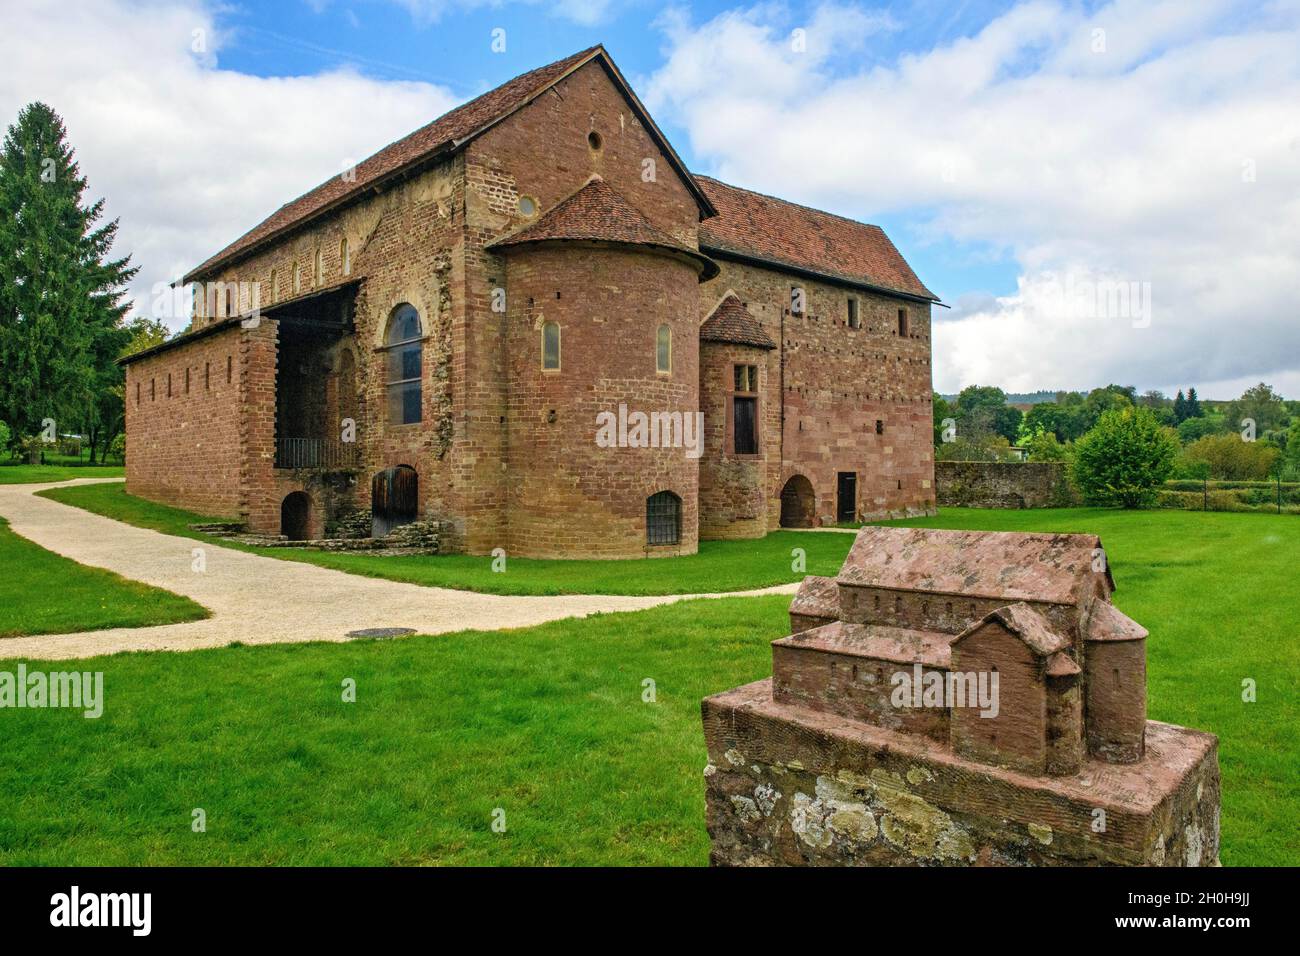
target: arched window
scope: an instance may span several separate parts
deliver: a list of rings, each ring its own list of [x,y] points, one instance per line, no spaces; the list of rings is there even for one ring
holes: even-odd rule
[[[671,327],[667,324],[663,324],[658,327],[656,342],[656,357],[657,371],[663,373],[671,373],[672,363],[672,342]]]
[[[313,265],[313,287],[318,288],[322,285],[323,279],[323,257],[321,248],[317,247],[315,251]]]
[[[301,293],[301,267],[299,263],[295,262],[293,266],[293,292],[295,295]]]
[[[553,321],[545,321],[542,326],[542,368],[548,370],[561,368],[561,336],[559,324]]]
[[[351,266],[347,239],[343,238],[340,243],[340,251],[339,255],[341,272],[344,276],[350,275],[351,271]]]
[[[680,543],[681,525],[681,499],[675,494],[669,491],[662,491],[648,497],[646,506],[647,545],[671,545]]]
[[[389,422],[395,424],[407,424],[421,421],[422,333],[419,313],[413,306],[403,303],[395,308],[390,316],[385,338]]]
[[[270,294],[269,298],[271,302],[279,302],[278,281],[278,277],[277,270],[272,269],[270,275],[269,281],[270,289]]]

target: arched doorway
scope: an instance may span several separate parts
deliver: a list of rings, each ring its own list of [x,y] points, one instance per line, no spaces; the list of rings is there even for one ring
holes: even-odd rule
[[[796,474],[787,481],[781,492],[781,509],[780,526],[786,528],[810,528],[815,526],[815,494],[811,482],[804,475]]]
[[[286,496],[282,501],[281,508],[280,533],[289,540],[307,540],[310,536],[311,499],[305,492],[295,491]]]
[[[418,475],[411,466],[399,465],[377,473],[372,480],[371,493],[372,515],[372,536],[383,537],[400,525],[415,521],[418,516]]]

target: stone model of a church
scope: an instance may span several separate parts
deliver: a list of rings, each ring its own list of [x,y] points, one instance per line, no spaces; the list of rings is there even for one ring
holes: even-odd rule
[[[837,578],[807,577],[790,607],[791,634],[773,643],[773,677],[704,700],[707,812],[714,864],[875,865],[1211,865],[1217,863],[1219,814],[1217,739],[1212,735],[1146,719],[1146,630],[1110,603],[1115,586],[1101,542],[1094,535],[1006,533],[870,527],[861,530]]]

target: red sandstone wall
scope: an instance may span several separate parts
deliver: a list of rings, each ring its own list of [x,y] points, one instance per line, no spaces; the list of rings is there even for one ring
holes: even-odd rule
[[[770,435],[768,529],[779,526],[781,486],[794,474],[803,474],[812,482],[817,498],[817,515],[834,519],[838,472],[857,472],[858,513],[872,515],[934,508],[929,306],[797,277],[771,269],[718,259],[722,274],[701,286],[701,315],[711,309],[727,289],[733,289],[781,350],[768,353],[767,398],[784,424],[779,434]],[[803,286],[807,303],[806,315],[790,315],[790,287]],[[851,295],[858,299],[862,328],[848,328],[846,299]],[[897,309],[908,309],[909,337],[901,340],[897,333]],[[876,434],[875,421],[883,422],[883,435]]]
[[[240,358],[241,329],[236,325],[181,347],[128,365],[126,371],[125,415],[127,491],[133,495],[219,517],[236,517],[240,507],[240,434],[239,391],[243,373]]]
[[[696,552],[698,459],[689,458],[685,448],[598,447],[597,416],[626,404],[629,411],[694,413],[698,408],[698,340],[693,313],[698,272],[683,261],[637,251],[523,247],[511,252],[508,272],[512,303],[506,319],[509,363],[509,397],[506,411],[508,508],[507,550],[513,554],[560,557],[581,553],[606,557],[638,557]],[[682,498],[681,544],[646,548],[645,498],[665,489]],[[541,369],[541,322],[556,321],[561,327],[561,368],[557,371]],[[655,335],[661,322],[673,328],[673,358],[671,374],[656,372]]]
[[[507,456],[508,365],[515,358],[507,353],[508,329],[503,315],[492,310],[492,289],[503,288],[512,311],[528,294],[506,283],[506,260],[484,251],[483,246],[529,222],[517,209],[520,196],[532,197],[542,213],[579,189],[594,174],[598,174],[662,230],[694,247],[699,207],[601,66],[593,63],[579,69],[549,92],[508,118],[468,146],[463,156],[465,173],[465,225],[464,272],[459,290],[465,309],[457,310],[453,334],[458,392],[453,478],[457,514],[464,517],[466,548],[472,553],[486,553],[509,537],[523,542],[532,532],[517,537],[505,524],[513,477],[500,467]],[[567,285],[575,280],[574,266],[567,264],[558,279]],[[654,181],[643,180],[643,160],[654,160]],[[601,138],[601,148],[592,150],[587,137],[594,130]],[[693,316],[696,304],[692,299],[683,313]],[[640,400],[650,403],[656,397],[649,393]]]
[[[769,451],[776,444],[772,439],[780,434],[779,406],[766,399],[770,395],[768,364],[769,350],[724,343],[700,342],[700,399],[705,428],[705,451],[700,461],[699,486],[700,535],[701,539],[732,539],[761,537],[767,533],[769,496]],[[734,366],[755,365],[759,371],[759,454],[737,456],[733,452],[731,409],[734,390]]]

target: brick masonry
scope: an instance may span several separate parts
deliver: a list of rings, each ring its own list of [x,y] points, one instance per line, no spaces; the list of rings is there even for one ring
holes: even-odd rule
[[[702,284],[692,263],[642,247],[577,245],[489,250],[487,246],[531,222],[598,175],[657,229],[690,250],[699,247],[700,201],[599,57],[580,67],[456,151],[420,162],[382,188],[366,191],[262,245],[251,247],[203,274],[193,328],[200,335],[128,364],[128,490],[204,512],[243,518],[255,532],[279,533],[284,496],[300,491],[310,498],[310,529],[316,535],[342,514],[369,507],[372,476],[404,464],[418,473],[418,516],[440,522],[442,548],[484,554],[499,546],[517,555],[626,557],[693,552],[700,537],[755,537],[781,526],[781,492],[791,480],[812,486],[806,518],[813,523],[835,520],[839,472],[856,475],[855,516],[920,513],[934,509],[930,436],[930,304],[845,283],[807,279],[775,265],[718,257],[721,274]],[[700,459],[667,449],[603,449],[595,443],[595,413],[622,405],[648,413],[704,410],[707,449]],[[402,425],[389,415],[385,334],[394,311],[404,303],[419,311],[422,337],[420,422]],[[698,326],[728,289],[735,290],[778,348],[770,351],[699,341]],[[275,468],[277,438],[341,441],[347,421],[356,422],[356,465],[328,472]],[[736,363],[759,367],[759,455],[737,457],[730,446],[730,400]],[[681,537],[677,545],[648,547],[645,498],[664,489],[681,497]],[[562,362],[558,372],[540,369],[540,321],[561,322]],[[174,388],[189,367],[190,395],[131,402],[131,390],[172,375]],[[232,386],[195,394],[194,370],[232,360]],[[662,323],[672,328],[672,371],[656,371],[655,333]],[[256,329],[228,329],[229,318],[257,307],[264,313]],[[790,312],[790,286],[804,287],[808,306],[801,315]],[[862,328],[848,326],[847,299],[857,300]],[[898,310],[907,310],[907,333],[899,335]]]

